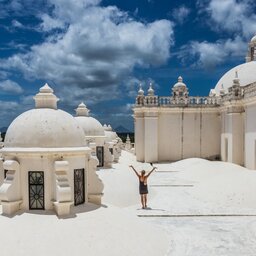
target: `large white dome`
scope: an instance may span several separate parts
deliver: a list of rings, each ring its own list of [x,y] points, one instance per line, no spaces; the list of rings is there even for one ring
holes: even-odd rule
[[[74,118],[78,121],[79,124],[83,129],[85,136],[105,136],[104,130],[102,125],[101,125],[99,121],[92,117],[86,116],[78,116]]]
[[[237,66],[233,68],[223,75],[216,85],[215,88],[216,92],[219,93],[222,86],[222,84],[224,89],[227,93],[229,86],[230,88],[233,84],[233,80],[235,79],[236,75],[236,70],[238,74],[238,78],[240,81],[240,86],[245,86],[254,82],[256,82],[256,61],[251,61]]]
[[[16,118],[11,124],[8,129],[6,133],[5,139],[4,146],[14,148],[12,147],[32,148],[36,147],[43,148],[51,148],[74,147],[84,147],[85,145],[84,134],[82,129],[72,115],[68,114],[66,111],[44,108],[37,109],[33,109],[25,112]]]

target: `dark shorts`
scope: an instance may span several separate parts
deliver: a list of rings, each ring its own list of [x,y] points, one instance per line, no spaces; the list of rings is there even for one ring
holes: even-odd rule
[[[139,191],[141,195],[144,194],[148,194],[148,190],[147,185],[142,184],[142,185],[139,186]]]

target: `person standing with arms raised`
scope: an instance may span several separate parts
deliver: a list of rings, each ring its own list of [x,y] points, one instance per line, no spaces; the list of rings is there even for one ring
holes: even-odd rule
[[[142,170],[139,175],[138,171],[131,165],[128,167],[132,168],[135,173],[139,179],[139,192],[141,196],[141,200],[142,208],[143,209],[147,208],[147,196],[148,192],[147,181],[148,178],[151,174],[156,168],[157,167],[153,167],[153,168],[147,175],[145,171],[146,170]],[[153,166],[152,163],[151,164],[150,162],[151,166]]]

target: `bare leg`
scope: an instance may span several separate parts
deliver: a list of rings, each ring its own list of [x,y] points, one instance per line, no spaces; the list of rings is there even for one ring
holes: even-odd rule
[[[144,196],[145,195],[141,194],[141,200],[142,208],[144,208]]]
[[[146,209],[147,207],[147,194],[145,194],[144,197],[144,203]]]

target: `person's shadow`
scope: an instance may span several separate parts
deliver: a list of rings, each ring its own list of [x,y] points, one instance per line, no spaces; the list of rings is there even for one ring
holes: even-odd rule
[[[158,211],[166,211],[164,209],[160,209],[148,207],[147,207],[143,209],[141,208],[136,209],[139,210],[145,210]]]

